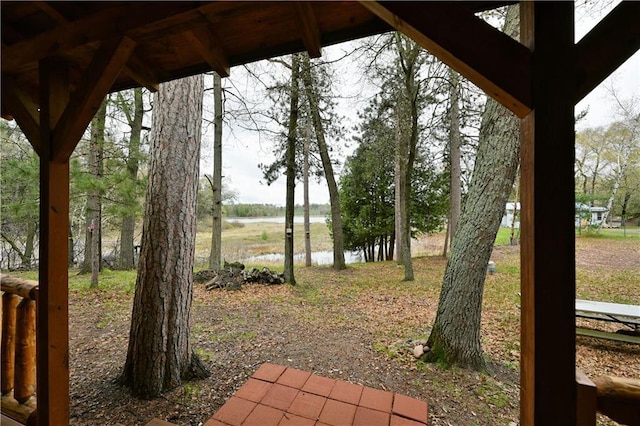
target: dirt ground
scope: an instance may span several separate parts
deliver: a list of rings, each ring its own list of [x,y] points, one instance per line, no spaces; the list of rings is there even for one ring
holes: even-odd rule
[[[363,297],[341,297],[341,303],[305,304],[313,295],[297,297],[300,290],[285,286],[252,285],[235,292],[221,290],[207,291],[197,285],[192,314],[194,347],[212,373],[209,379],[186,384],[152,401],[136,399],[116,381],[125,362],[132,294],[125,295],[104,291],[72,293],[70,302],[71,328],[71,425],[142,425],[155,417],[181,425],[201,425],[266,361],[310,371],[324,376],[397,392],[425,400],[429,403],[429,425],[516,425],[518,421],[518,345],[506,352],[489,331],[483,343],[491,367],[487,374],[417,363],[411,355],[390,351],[389,342],[408,338],[383,328],[400,316],[415,315],[414,320],[429,326],[434,318],[437,300],[419,300],[409,297],[374,294]],[[576,352],[578,366],[590,376],[605,374],[640,378],[640,346],[578,337]],[[594,270],[639,268],[640,245],[628,245],[621,251],[615,242],[594,240],[577,243],[577,264]],[[339,286],[340,279],[348,279],[353,270],[337,273],[327,270],[327,285]],[[517,255],[519,247],[501,247],[494,252],[494,258]],[[416,258],[417,270],[423,264],[437,262],[444,268],[444,260],[436,258]],[[487,313],[482,322],[492,321],[492,313]],[[517,334],[518,317],[514,321]]]

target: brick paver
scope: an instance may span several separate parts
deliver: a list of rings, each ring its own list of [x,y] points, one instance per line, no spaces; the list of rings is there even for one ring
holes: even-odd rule
[[[270,406],[279,409],[283,410],[287,410],[291,404],[294,400],[298,393],[297,389],[277,384],[273,384],[269,390],[259,403]]]
[[[348,403],[331,399],[328,399],[320,415],[319,420],[321,422],[330,425],[335,426],[352,425],[357,406]]]
[[[260,368],[253,374],[253,378],[262,380],[270,382],[275,382],[286,369],[286,367],[269,363],[265,363],[260,366]]]
[[[242,424],[244,426],[278,426],[281,420],[284,415],[284,411],[278,410],[274,408],[263,405],[258,404]]]
[[[359,403],[361,395],[363,390],[363,386],[357,385],[349,382],[337,381],[332,390],[329,396],[329,398],[340,401],[355,405]]]
[[[282,373],[276,382],[280,384],[292,387],[299,389],[303,386],[309,377],[310,377],[311,373],[296,369],[292,368],[288,368]]]
[[[393,400],[393,393],[381,390],[368,387],[364,387],[361,398],[359,404],[360,406],[386,412],[391,412],[392,408]]]
[[[426,402],[403,395],[342,381],[327,378],[296,369],[265,362],[245,383],[206,423],[205,426],[350,426],[423,426],[427,424],[428,410]]]
[[[326,399],[324,397],[300,391],[287,411],[290,413],[311,419],[316,419],[320,414],[325,404]]]
[[[236,397],[231,397],[220,409],[213,417],[213,419],[218,420],[226,424],[233,426],[240,426],[250,413],[256,406],[256,403]]]
[[[261,400],[266,394],[271,387],[271,383],[256,379],[250,378],[241,388],[237,390],[234,396],[255,402],[260,402]]]
[[[420,422],[427,424],[427,403],[404,395],[395,394],[392,413]]]
[[[311,375],[307,381],[304,385],[301,390],[307,392],[326,397],[329,395],[333,387],[336,382],[335,380],[315,375]]]

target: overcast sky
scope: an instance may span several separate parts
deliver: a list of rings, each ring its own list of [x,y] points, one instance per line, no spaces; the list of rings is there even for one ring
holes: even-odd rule
[[[274,159],[271,153],[272,143],[265,137],[259,138],[257,134],[234,128],[233,135],[226,127],[223,131],[223,175],[227,178],[229,186],[238,193],[237,202],[281,205],[285,205],[285,180],[284,176],[270,186],[263,183],[262,173],[258,167],[258,163],[268,163]],[[578,129],[605,125],[615,120],[615,109],[606,88],[614,86],[624,98],[640,97],[640,53],[639,51],[604,82],[577,105],[576,113],[588,107],[589,113],[578,125]],[[346,117],[344,126],[351,129],[356,123],[356,113],[366,105],[366,95],[358,96],[358,94],[368,92],[355,65],[343,63],[337,73],[339,77],[334,83],[337,87],[336,92],[346,96],[340,101],[340,113]],[[201,173],[212,174],[212,149],[213,128],[204,133]],[[310,202],[323,204],[330,202],[325,182],[319,183],[312,182],[310,189]],[[576,39],[577,41],[597,23],[597,18],[577,13]],[[323,56],[335,57],[348,47],[338,45],[323,48]],[[296,189],[295,204],[303,204],[302,184],[297,184]],[[232,68],[230,79],[242,73],[242,69]],[[206,77],[205,84],[211,86],[211,77]],[[351,150],[347,150],[340,158],[341,162]],[[609,6],[605,13],[613,7],[614,3]],[[210,91],[206,96],[211,96]]]

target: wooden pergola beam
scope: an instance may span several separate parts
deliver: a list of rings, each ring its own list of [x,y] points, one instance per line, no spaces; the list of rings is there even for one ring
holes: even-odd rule
[[[3,84],[7,84],[8,90],[2,91],[3,97],[2,102],[8,106],[8,109],[12,111],[13,117],[16,121],[32,146],[35,151],[39,156],[41,152],[40,143],[40,127],[38,107],[32,99],[21,89],[16,81],[9,76],[3,76]]]
[[[545,425],[575,425],[577,413],[575,368],[575,245],[574,212],[575,208],[574,159],[575,126],[574,121],[574,6],[572,2],[520,1],[521,41],[534,52],[531,62],[530,83],[533,110],[521,121],[521,317],[520,422],[522,426]]]
[[[3,72],[19,72],[21,64],[33,62],[45,57],[54,56],[62,51],[74,49],[90,42],[100,42],[125,35],[135,39],[142,37],[149,31],[155,31],[159,28],[170,30],[173,26],[182,25],[200,17],[201,13],[195,8],[191,2],[164,2],[161,7],[151,7],[145,2],[131,2],[129,3],[119,3],[104,11],[77,22],[71,22],[57,26],[51,30],[37,35],[31,38],[6,47],[2,53],[2,66]],[[205,4],[201,8],[212,7]]]
[[[99,107],[102,101],[111,88],[116,78],[126,63],[136,44],[127,37],[123,37],[115,42],[107,43],[96,52],[92,61],[85,72],[79,86],[73,93],[71,99],[55,129],[53,143],[53,158],[59,161],[68,159]]]
[[[40,61],[40,139],[41,143],[40,168],[40,237],[39,260],[39,292],[37,306],[37,419],[38,425],[59,425],[68,424],[70,411],[69,380],[69,326],[68,303],[68,271],[69,185],[69,160],[54,162],[51,153],[54,129],[68,103],[69,93],[68,68],[66,64],[52,60]]]
[[[139,84],[147,89],[151,92],[157,92],[159,89],[159,83],[160,79],[156,74],[156,73],[143,64],[139,60],[134,52],[129,58],[129,62],[125,65],[124,70],[127,74]]]
[[[531,52],[524,46],[474,15],[472,11],[453,3],[437,2],[425,2],[361,1],[361,4],[399,31],[411,38],[432,54],[484,90],[487,94],[522,118],[531,111],[530,72]]]
[[[574,99],[576,103],[580,101],[615,70],[640,49],[640,2],[624,1],[619,4],[588,33],[576,45],[576,93]]]
[[[59,24],[67,24],[68,22],[67,18],[65,17],[49,3],[44,1],[35,1],[34,4],[52,18]]]
[[[184,32],[184,36],[200,55],[212,68],[221,77],[228,77],[230,74],[230,66],[227,56],[220,46],[220,44],[210,29],[204,28],[198,28],[191,31]]]
[[[311,3],[304,1],[294,1],[293,5],[299,25],[303,42],[308,53],[311,58],[319,58],[321,55],[321,48],[322,46],[319,27],[313,11]]]

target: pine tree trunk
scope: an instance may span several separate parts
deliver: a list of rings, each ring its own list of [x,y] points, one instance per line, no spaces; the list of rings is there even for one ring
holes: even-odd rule
[[[286,154],[286,192],[285,215],[285,245],[284,276],[285,282],[295,285],[295,280],[293,268],[294,246],[294,221],[296,164],[295,160],[296,154],[296,141],[299,101],[300,58],[300,54],[292,54],[290,98],[290,105]]]
[[[25,247],[23,256],[21,256],[21,267],[22,267],[30,270],[32,261],[34,248],[34,244],[35,236],[37,228],[37,223],[31,220],[27,221],[27,233],[25,243]]]
[[[405,45],[403,36],[396,32],[395,41],[397,52],[398,74],[402,79],[397,93],[396,118],[397,124],[396,139],[397,171],[400,177],[396,179],[396,233],[398,237],[398,260],[404,267],[404,281],[410,281],[414,280],[411,251],[411,188],[412,172],[416,154],[418,135],[418,84],[416,80],[416,68],[420,49],[413,41]]]
[[[404,176],[404,171],[402,159],[404,158],[404,146],[402,143],[402,123],[400,111],[397,108],[394,115],[395,123],[395,146],[394,183],[395,189],[394,196],[395,204],[394,208],[395,216],[395,238],[397,242],[397,247],[395,259],[399,265],[404,263],[402,244],[404,234],[402,225],[403,221],[402,196],[402,189],[404,186],[402,176]]]
[[[342,220],[340,212],[340,201],[337,183],[334,176],[333,167],[330,160],[319,110],[318,97],[311,73],[309,55],[303,53],[302,72],[302,78],[305,88],[305,92],[309,103],[310,111],[318,144],[319,151],[321,158],[329,192],[331,209],[333,247],[333,267],[338,270],[345,269],[346,265],[344,255],[344,242],[342,224]]]
[[[120,242],[119,269],[126,270],[133,270],[135,265],[134,246],[135,224],[135,215],[128,214],[122,218]]]
[[[134,112],[133,116],[129,118],[129,125],[131,129],[129,144],[129,154],[126,163],[126,168],[132,183],[135,184],[138,180],[139,161],[143,120],[143,106],[142,89],[136,88],[134,91]],[[136,217],[132,212],[125,215],[122,219],[120,241],[119,268],[125,270],[130,270],[134,268],[135,264],[134,241]],[[129,207],[132,211],[135,200],[126,200],[133,204]]]
[[[134,394],[144,398],[151,398],[180,385],[183,379],[207,376],[206,371],[192,350],[189,338],[191,309],[193,294],[193,273],[196,227],[196,213],[202,116],[203,76],[199,75],[162,84],[157,94],[153,113],[154,131],[150,152],[151,156],[142,240],[142,249],[138,268],[127,357],[123,375],[124,382],[131,387]]]
[[[309,193],[309,155],[311,132],[310,123],[307,121],[306,136],[304,143],[303,162],[303,187],[304,209],[304,221],[305,243],[305,266],[310,267],[312,264],[311,248],[310,233],[310,216]]]
[[[69,221],[68,244],[68,268],[70,268],[74,267],[75,255],[75,246],[73,234],[73,228],[71,220]]]
[[[449,69],[450,85],[450,169],[451,173],[450,182],[450,207],[449,238],[451,242],[455,234],[457,223],[459,219],[461,206],[461,170],[460,159],[461,155],[460,148],[460,126],[459,121],[460,117],[459,104],[459,75],[453,70]]]
[[[101,195],[99,189],[94,189],[88,198],[86,214],[87,219],[84,262],[80,272],[83,273],[91,273],[91,287],[96,287],[98,284],[98,274],[101,266],[100,245],[101,211]],[[89,162],[90,172],[96,183],[101,177],[104,135],[106,116],[106,112],[107,98],[105,98],[95,116],[91,122],[91,133],[89,155]]]
[[[209,263],[209,269],[219,271],[221,267],[222,223],[222,136],[223,115],[222,90],[221,78],[214,70],[214,123],[215,127],[214,138],[214,144],[213,185],[214,189],[213,194],[213,213],[212,242]]]
[[[412,203],[411,194],[411,186],[413,169],[416,155],[418,136],[418,120],[417,97],[417,90],[415,78],[412,73],[408,73],[405,84],[408,97],[410,114],[410,129],[405,170],[404,171],[405,175],[403,181],[404,186],[403,195],[403,218],[402,222],[404,238],[403,243],[404,277],[404,281],[414,281],[414,276],[412,263],[411,240],[412,242],[411,227],[411,207]]]
[[[468,196],[464,204],[452,246],[451,255],[446,268],[436,318],[427,344],[431,349],[428,360],[441,360],[448,364],[480,370],[485,368],[480,341],[481,307],[487,267],[506,203],[511,192],[519,162],[519,120],[505,108],[490,98],[485,107],[481,125],[479,146]],[[517,37],[518,23],[518,6],[509,6],[505,24],[505,33]]]

